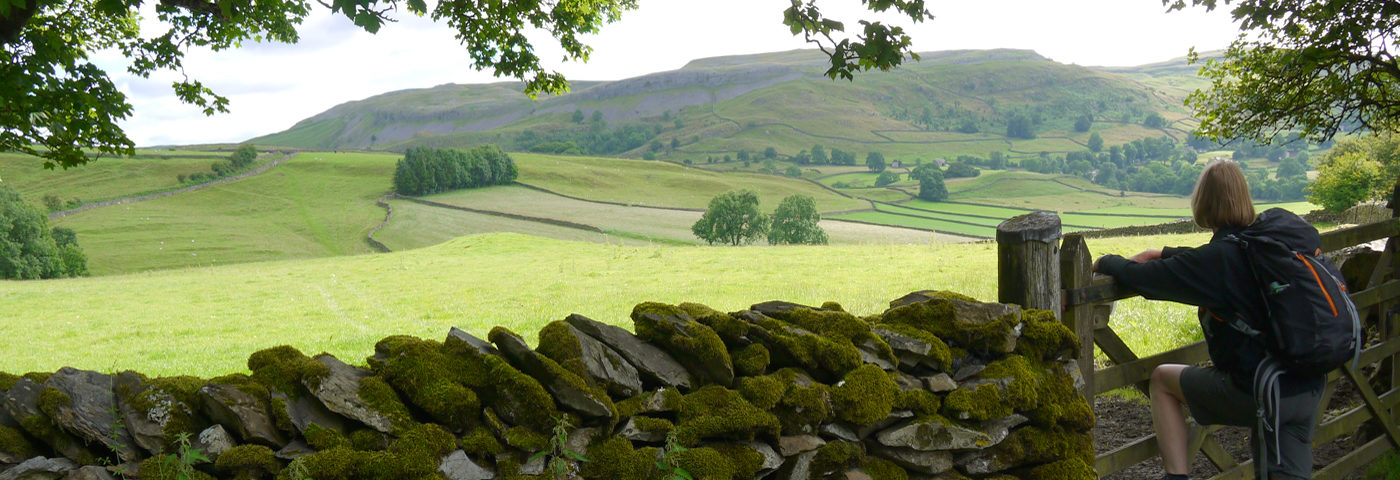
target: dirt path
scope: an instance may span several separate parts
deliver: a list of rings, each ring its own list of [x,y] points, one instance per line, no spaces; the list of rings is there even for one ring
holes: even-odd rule
[[[272,168],[294,157],[296,153],[284,153],[282,157],[250,171],[227,177],[220,178],[215,180],[170,191],[131,197],[125,197],[84,204],[76,208],[54,212],[47,215],[50,220],[64,217],[96,208],[146,201],[198,190],[246,178],[263,173]]]

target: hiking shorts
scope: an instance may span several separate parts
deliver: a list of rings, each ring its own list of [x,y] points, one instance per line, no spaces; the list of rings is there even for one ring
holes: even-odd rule
[[[1192,367],[1182,370],[1180,384],[1192,417],[1201,425],[1225,425],[1249,427],[1252,457],[1256,462],[1260,460],[1256,404],[1253,394],[1237,388],[1230,379],[1228,374],[1213,367]],[[1311,479],[1313,458],[1311,446],[1317,411],[1322,389],[1320,384],[1317,388],[1303,390],[1281,399],[1279,415],[1280,422],[1277,452],[1272,438],[1266,438],[1270,474],[1276,478]]]

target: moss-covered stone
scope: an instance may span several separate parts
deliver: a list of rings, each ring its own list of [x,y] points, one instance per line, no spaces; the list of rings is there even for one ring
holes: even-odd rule
[[[583,352],[576,338],[569,331],[569,325],[563,321],[554,321],[545,325],[538,333],[539,340],[536,351],[555,361],[562,367],[587,380],[591,380],[582,359]]]
[[[817,450],[811,464],[811,471],[813,475],[822,477],[844,471],[852,467],[859,466],[865,459],[864,451],[859,444],[839,440],[827,443]]]
[[[1007,416],[1013,413],[1013,409],[1004,400],[1001,388],[991,383],[984,383],[972,388],[960,388],[948,394],[944,399],[942,407],[943,414],[949,417],[977,421],[983,421]]]
[[[680,307],[648,302],[636,305],[631,315],[637,336],[641,339],[671,353],[692,374],[699,378],[702,383],[711,383],[727,386],[733,383],[733,366],[724,343],[713,329],[697,321]]]
[[[790,382],[785,382],[784,376],[776,375],[743,377],[738,380],[738,390],[744,398],[760,410],[772,410],[782,399],[788,388]]]
[[[718,450],[708,447],[690,448],[683,451],[672,453],[677,466],[686,470],[697,480],[724,480],[738,478],[736,466],[731,460]]]
[[[888,417],[900,392],[899,388],[884,370],[874,365],[864,365],[848,373],[839,384],[832,389],[832,398],[835,404],[837,418],[859,425],[868,425]]]
[[[635,449],[630,441],[618,436],[613,436],[594,443],[588,448],[590,462],[584,462],[581,468],[582,477],[592,479],[639,480],[653,480],[659,472],[655,464],[657,457],[657,449],[653,448]]]
[[[833,338],[802,330],[793,330],[783,322],[769,318],[759,318],[751,329],[751,336],[761,342],[770,352],[771,366],[788,367],[797,367],[826,382],[834,382],[863,363],[860,351],[847,339],[837,337]]]
[[[549,447],[550,438],[547,434],[535,431],[525,427],[516,426],[508,428],[502,433],[506,444],[519,450],[530,452],[534,452],[544,450]]]
[[[376,343],[376,356],[370,358],[369,364],[372,369],[396,390],[404,394],[407,400],[427,413],[434,421],[455,430],[463,430],[473,425],[480,411],[481,403],[476,393],[464,385],[461,374],[470,370],[462,366],[462,359],[443,354],[443,345],[437,342],[406,336],[390,336]]]
[[[894,407],[898,409],[909,410],[915,413],[916,416],[937,415],[941,408],[942,402],[939,396],[926,390],[910,390],[908,391],[901,391],[898,395],[895,402]]]
[[[768,376],[781,382],[781,387],[777,389],[781,394],[776,406],[766,409],[779,418],[783,435],[794,435],[813,432],[821,424],[834,420],[832,394],[831,386],[815,382],[797,382],[799,375],[806,376],[797,369],[788,368],[780,370]]]
[[[718,452],[728,460],[735,473],[733,478],[740,479],[749,479],[756,478],[757,474],[763,467],[765,459],[764,455],[751,446],[745,444],[728,443],[724,444],[716,444],[710,447]]]
[[[368,376],[360,379],[357,395],[371,408],[389,420],[393,426],[393,433],[398,433],[417,426],[418,424],[392,387],[380,377],[374,376]]]
[[[135,378],[135,382],[118,381],[114,383],[114,392],[124,409],[133,410],[136,415],[145,418],[161,418],[163,422],[162,433],[166,441],[158,450],[164,452],[175,451],[175,440],[181,433],[195,435],[207,425],[198,411],[198,390],[207,383],[204,379],[191,376],[162,377],[150,379],[139,373],[130,371],[119,374],[116,378]],[[149,444],[143,446],[150,448]]]
[[[674,424],[668,420],[659,418],[640,416],[631,418],[635,427],[642,432],[653,433],[661,433],[668,432],[675,428]]]
[[[1014,410],[1025,411],[1034,408],[1038,403],[1038,392],[1040,388],[1041,380],[1045,373],[1043,369],[1033,367],[1025,357],[1020,355],[1010,355],[1003,359],[990,363],[979,375],[982,379],[1009,381],[1006,387],[1005,400],[1009,402]]]
[[[1009,353],[1015,347],[1016,329],[1021,322],[1019,310],[1009,307],[990,308],[998,305],[979,305],[981,302],[935,296],[926,301],[913,303],[893,308],[882,315],[882,323],[909,325],[929,332],[949,343],[966,349],[1000,354]],[[968,311],[968,318],[960,318],[959,311]],[[1009,349],[1007,339],[1013,339]],[[999,315],[992,319],[993,311]]]
[[[841,312],[845,312],[845,311],[841,304],[837,302],[833,301],[825,301],[820,307],[821,309]]]
[[[367,428],[363,428],[351,432],[348,437],[354,450],[368,451],[381,450],[387,448],[389,441],[388,437],[384,434],[375,430]]]
[[[319,480],[380,480],[433,478],[441,458],[457,448],[457,441],[450,433],[435,424],[424,424],[406,430],[401,437],[391,442],[386,451],[359,451],[344,447],[338,447],[304,456],[299,459],[307,476]],[[277,478],[291,480],[289,469],[283,469]]]
[[[326,366],[313,360],[297,349],[288,345],[284,345],[258,351],[249,356],[247,363],[253,379],[262,384],[295,399],[307,394],[303,384],[303,379],[320,379],[330,372]]]
[[[71,398],[61,391],[53,387],[45,386],[41,392],[38,403],[39,410],[50,417],[55,416],[60,408],[69,407],[72,403]]]
[[[1079,479],[1090,480],[1098,478],[1097,473],[1091,465],[1079,459],[1067,459],[1031,468],[1017,476],[1025,480],[1058,480]]]
[[[512,423],[540,430],[547,430],[553,426],[553,419],[559,415],[554,399],[537,380],[513,367],[502,357],[495,355],[477,355],[474,360],[484,367],[484,385],[480,391],[486,401],[498,414]]]
[[[259,445],[238,445],[220,454],[215,463],[215,467],[218,471],[230,476],[234,480],[253,480],[269,478],[277,474],[282,467],[271,448]]]
[[[966,420],[983,421],[1003,417],[1015,412],[1029,412],[1041,405],[1042,379],[1046,371],[1033,366],[1024,356],[1010,355],[1004,359],[989,364],[978,376],[982,381],[972,388],[965,386],[949,393],[943,402],[942,413],[948,417]],[[1042,412],[1048,415],[1054,412]]]
[[[6,426],[0,424],[0,451],[10,457],[24,459],[40,456],[43,451],[41,445],[32,440],[20,430]]]
[[[943,340],[931,332],[912,325],[882,322],[874,327],[911,337],[930,345],[930,350],[926,355],[930,361],[943,370],[950,370],[954,357],[952,350]]]
[[[167,457],[150,457],[140,462],[137,471],[137,478],[144,480],[213,480],[216,478],[199,470],[193,470],[188,477],[178,476],[177,466],[173,463],[167,463]]]
[[[763,344],[755,343],[741,349],[733,353],[734,366],[736,375],[743,377],[746,376],[758,376],[764,374],[770,362],[770,352]]]
[[[608,418],[610,423],[614,423],[618,417],[616,408],[607,392],[600,387],[569,371],[553,360],[530,350],[521,336],[504,327],[496,326],[488,334],[488,338],[524,372],[538,380],[545,390],[553,394],[556,404],[592,418]]]
[[[48,379],[54,373],[50,372],[28,372],[21,376],[22,377],[30,380],[41,385],[46,383]]]
[[[676,430],[677,441],[686,446],[694,446],[701,440],[728,440],[751,441],[757,437],[776,438],[780,432],[781,426],[778,420],[773,414],[757,408],[743,398],[739,392],[712,384],[684,396]]]
[[[318,451],[331,449],[341,447],[354,447],[348,437],[332,429],[324,428],[317,424],[312,423],[302,432],[307,444]]]
[[[1066,358],[1078,358],[1078,340],[1073,331],[1059,321],[1052,312],[1045,310],[1029,309],[1022,312],[1022,320],[1024,324],[1015,352],[1036,361],[1053,360],[1062,353],[1067,353]]]
[[[983,454],[988,455],[994,464],[1005,465],[1031,465],[1070,460],[1074,460],[1087,465],[1092,465],[1095,456],[1092,436],[1086,433],[1068,431],[1059,427],[1045,429],[1033,426],[1026,426],[1012,431],[1006,439]],[[1073,476],[1069,477],[1038,477],[1041,478],[1085,478]]]
[[[12,388],[17,381],[22,377],[5,372],[0,372],[0,391],[6,391]]]
[[[707,306],[696,303],[683,303],[677,306],[687,313],[697,321],[711,328],[728,347],[735,348],[745,343],[749,327],[749,323],[741,319],[735,318],[731,315],[714,310]]]
[[[501,443],[487,428],[479,426],[471,430],[457,440],[460,448],[470,455],[478,458],[485,457],[493,457],[505,451],[505,447]]]
[[[1087,401],[1073,386],[1073,380],[1065,370],[1057,365],[1052,364],[1044,368],[1047,372],[1039,383],[1037,407],[1026,413],[1032,424],[1044,428],[1059,425],[1074,431],[1086,431],[1092,429],[1095,423],[1095,416]]]
[[[906,470],[894,463],[888,460],[874,456],[866,456],[861,466],[872,479],[887,480],[908,480],[909,476]]]

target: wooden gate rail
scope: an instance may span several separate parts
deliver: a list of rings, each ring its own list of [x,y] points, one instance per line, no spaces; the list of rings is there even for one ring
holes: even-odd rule
[[[1195,364],[1210,360],[1204,341],[1139,359],[1114,330],[1110,321],[1113,301],[1139,296],[1136,292],[1118,286],[1108,277],[1091,273],[1093,259],[1081,235],[1069,234],[1060,239],[1058,218],[1044,211],[1009,220],[998,227],[999,275],[999,301],[1061,312],[1061,319],[1080,339],[1079,363],[1085,382],[1082,393],[1091,396],[1130,386],[1146,393],[1152,369],[1164,363]],[[1376,418],[1384,433],[1313,474],[1314,479],[1339,479],[1393,449],[1400,448],[1400,361],[1400,326],[1389,310],[1400,304],[1400,254],[1400,217],[1390,219],[1322,234],[1322,251],[1331,252],[1381,239],[1390,239],[1364,290],[1349,294],[1362,316],[1374,312],[1380,340],[1365,347],[1355,369],[1350,363],[1327,376],[1314,437],[1315,448],[1356,430]],[[1189,424],[1188,451],[1203,453],[1221,472],[1215,479],[1253,479],[1252,461],[1238,462],[1211,435],[1221,427]],[[1155,435],[1145,436],[1096,457],[1095,468],[1102,478],[1159,455]],[[1330,417],[1324,410],[1342,379],[1354,383],[1364,402]],[[1378,395],[1359,369],[1380,362],[1391,362],[1389,390]],[[1097,370],[1093,362],[1096,344],[1112,365]],[[1045,293],[1053,283],[1059,289],[1058,296]],[[1394,193],[1400,197],[1400,183]]]

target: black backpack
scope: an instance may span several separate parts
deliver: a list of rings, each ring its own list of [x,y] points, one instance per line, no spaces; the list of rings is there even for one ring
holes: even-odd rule
[[[1243,248],[1267,310],[1267,319],[1257,332],[1244,332],[1255,337],[1285,372],[1307,376],[1321,376],[1357,357],[1362,344],[1359,318],[1338,269],[1319,254],[1320,239],[1315,229],[1296,215],[1283,209],[1271,209],[1265,212],[1246,230],[1226,237]]]

